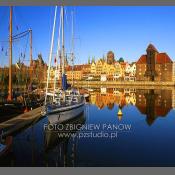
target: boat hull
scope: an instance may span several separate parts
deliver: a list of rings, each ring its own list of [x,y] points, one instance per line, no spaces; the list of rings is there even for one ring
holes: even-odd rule
[[[82,114],[83,114],[84,110],[84,103],[82,104],[81,105],[70,108],[67,109],[67,110],[55,112],[53,113],[49,113],[47,114],[49,122],[51,123],[49,124],[63,123],[67,121],[71,120],[77,117]]]

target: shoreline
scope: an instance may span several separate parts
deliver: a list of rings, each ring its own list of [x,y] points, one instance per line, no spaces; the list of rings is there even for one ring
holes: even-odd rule
[[[174,89],[175,87],[175,82],[154,82],[138,81],[129,82],[125,81],[107,81],[103,82],[99,81],[75,81],[73,86],[80,87],[84,88],[82,87],[92,88],[96,87],[96,88],[100,86],[104,87],[125,88],[132,88],[130,87],[137,89]],[[67,83],[70,83],[71,85],[71,81]]]

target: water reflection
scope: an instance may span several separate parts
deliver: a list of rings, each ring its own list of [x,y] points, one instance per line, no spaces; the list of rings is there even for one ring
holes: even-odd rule
[[[79,130],[84,123],[85,123],[85,119],[84,115],[82,115],[62,126],[65,128],[60,131],[58,129],[54,130],[46,129],[44,133],[44,145],[45,153],[47,161],[48,166],[50,165],[51,167],[54,163],[55,166],[75,166],[78,138],[76,137],[71,138],[70,132],[72,134],[76,134],[77,130],[69,130],[68,131],[67,126],[74,125],[74,126],[79,125]],[[55,126],[54,124],[54,128],[58,128],[57,126],[60,124],[56,124]],[[53,156],[53,153],[58,156]],[[70,143],[70,139],[71,141],[71,146]]]
[[[140,113],[145,115],[146,117],[146,121],[148,125],[152,125],[158,116],[159,117],[166,117],[169,112],[170,112],[172,108],[175,108],[175,94],[174,96],[175,90],[173,89],[169,90],[153,89],[149,89],[145,90],[141,89],[127,89],[107,88],[99,88],[101,89],[96,89],[96,91],[92,92],[90,96],[90,103],[97,106],[99,110],[101,110],[106,107],[110,110],[114,109],[114,105],[115,105],[119,106],[118,113],[118,119],[121,120],[123,116],[122,110],[125,106],[132,105],[136,107],[140,112]]]
[[[17,133],[13,133],[13,141],[9,147],[13,149],[9,149],[4,153],[0,155],[0,166],[74,166],[76,159],[76,155],[77,141],[76,137],[74,140],[71,136],[64,136],[60,139],[58,136],[59,131],[46,130],[43,126],[49,124],[48,118],[46,117],[36,123],[25,129]],[[73,120],[68,123],[70,124],[77,124],[81,127],[85,122],[85,118],[84,114],[79,116],[78,116]],[[74,130],[74,134],[80,131]],[[65,125],[63,122],[63,126]]]
[[[120,132],[117,138],[112,139],[106,138],[75,138],[70,135],[62,138],[58,137],[59,131],[44,129],[44,125],[50,125],[49,121],[47,117],[43,118],[35,123],[22,129],[18,132],[11,134],[9,143],[5,137],[0,143],[4,144],[8,143],[9,147],[7,154],[0,156],[0,166],[84,166],[175,166],[175,159],[174,161],[175,154],[174,150],[175,144],[175,126],[174,122],[175,118],[174,112],[175,104],[175,89],[169,89],[165,90],[157,89],[133,89],[128,88],[124,89],[114,88],[97,88],[90,92],[89,101],[86,107],[86,111],[83,115],[79,116],[74,120],[70,121],[70,124],[80,125],[97,124],[131,124],[132,128],[131,132]],[[85,132],[82,130],[73,130],[77,134]],[[155,149],[151,149],[153,144]],[[164,149],[168,146],[168,149]]]

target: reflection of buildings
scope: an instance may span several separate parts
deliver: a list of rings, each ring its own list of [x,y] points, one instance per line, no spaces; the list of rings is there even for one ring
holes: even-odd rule
[[[113,88],[101,88],[101,91],[99,92],[93,92],[95,93],[91,94],[90,99],[91,104],[95,104],[99,109],[103,109],[104,107],[108,107],[109,110],[112,110],[115,104],[121,106],[121,109],[126,105],[132,104],[130,105],[135,105],[136,101],[136,97],[134,92],[133,94],[133,91],[130,91],[129,93],[128,89],[126,94],[125,91],[119,89]]]
[[[135,105],[136,103],[136,96],[133,90],[129,90],[129,89],[124,90],[113,88],[101,88],[101,91],[99,92],[93,92],[95,93],[91,94],[90,99],[91,104],[95,104],[99,109],[101,109],[107,106],[109,110],[110,109],[113,109],[115,103],[117,105],[121,105],[121,107],[124,107],[126,105],[130,105],[128,104]]]
[[[175,109],[175,89],[173,89],[172,92],[172,108]]]
[[[146,120],[149,125],[151,125],[155,120],[158,116],[165,117],[172,108],[172,94],[171,90],[137,90],[136,97],[136,105],[139,110],[142,114],[146,114]]]
[[[131,105],[135,105],[142,114],[146,115],[146,120],[149,125],[150,125],[154,122],[157,117],[166,117],[166,116],[172,108],[175,108],[175,90],[143,90],[127,89],[107,88],[104,90],[102,87],[102,93],[98,91],[94,92],[90,96],[90,100],[91,104],[95,104],[98,108],[98,109],[102,109],[106,107],[110,110],[112,110],[115,104],[116,105],[120,107],[118,111],[117,112],[117,116],[119,111],[121,114],[124,107],[124,106]],[[120,121],[123,115],[119,115],[118,117]]]

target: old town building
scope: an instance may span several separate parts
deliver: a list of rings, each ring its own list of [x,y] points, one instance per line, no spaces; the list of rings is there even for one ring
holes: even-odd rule
[[[136,64],[136,80],[141,81],[172,81],[173,79],[173,62],[167,53],[159,53],[157,49],[151,44],[150,43],[146,50],[146,54],[141,56],[139,59]]]
[[[115,60],[115,57],[113,52],[111,51],[110,50],[107,54],[107,63],[110,64],[114,64]]]
[[[126,81],[135,81],[136,79],[136,66],[135,62],[134,62],[130,64],[126,64],[125,72],[124,79]]]
[[[173,62],[173,80],[175,83],[175,62]]]
[[[38,83],[42,83],[42,82],[46,81],[47,75],[47,64],[45,63],[44,62],[41,54],[39,54],[37,59],[36,60],[32,60],[32,62],[30,64],[30,72],[32,80],[33,81]]]
[[[70,80],[74,80],[72,79],[77,80],[81,80],[83,76],[83,72],[82,69],[83,71],[83,66],[81,65],[74,65],[76,66],[71,67],[73,66],[68,66],[66,67],[66,71],[67,79]]]

